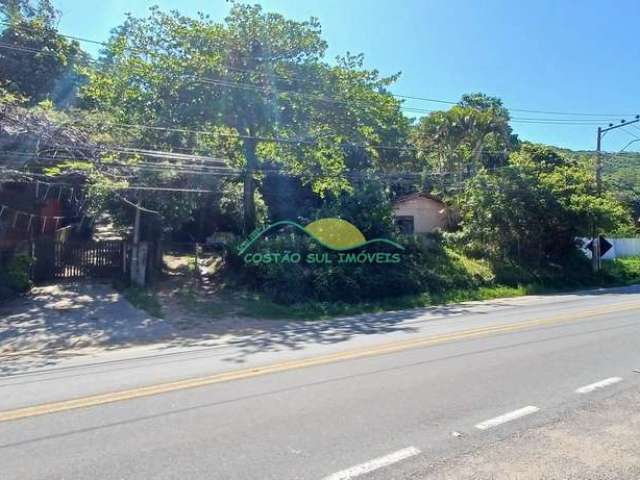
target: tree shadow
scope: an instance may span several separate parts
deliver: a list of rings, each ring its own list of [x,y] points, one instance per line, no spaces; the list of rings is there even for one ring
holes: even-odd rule
[[[203,322],[192,328],[176,329],[176,318],[165,320],[155,318],[133,307],[108,285],[91,282],[74,282],[38,287],[29,295],[0,307],[0,376],[6,376],[55,365],[67,359],[95,354],[97,349],[114,350],[130,346],[155,344],[154,352],[161,355],[169,349],[176,350],[183,348],[224,349],[220,358],[227,362],[241,365],[260,352],[300,351],[319,345],[333,345],[346,342],[357,336],[379,335],[416,332],[426,322],[464,315],[484,315],[496,312],[496,308],[513,306],[512,302],[502,299],[349,316],[327,320],[268,320],[235,316],[233,312],[219,320],[208,318],[200,318]],[[640,294],[640,286],[563,293],[572,298],[591,297],[608,294]],[[170,312],[175,317],[179,316],[181,311]]]
[[[72,282],[35,287],[30,294],[0,307],[0,376],[31,368],[50,366],[64,358],[85,355],[98,346],[128,345],[156,341],[160,338],[170,338],[173,330],[167,322],[155,318],[133,307],[107,284],[91,282]]]
[[[228,320],[210,321],[206,328],[182,331],[166,347],[191,347],[201,345],[208,339],[226,337],[225,343],[232,347],[222,360],[239,364],[244,363],[255,354],[267,352],[290,351],[300,351],[314,345],[328,345],[346,342],[356,336],[398,333],[412,333],[418,331],[419,325],[431,321],[466,315],[482,317],[504,308],[514,307],[513,298],[470,302],[369,314],[362,314],[326,320],[260,320],[240,317]],[[564,292],[571,300],[610,294],[640,294],[640,285],[610,289],[596,289],[573,292]],[[534,297],[542,299],[554,294],[541,294]]]
[[[238,317],[234,319],[209,322],[208,327],[183,331],[167,344],[165,348],[186,347],[193,347],[206,344],[210,339],[225,337],[225,344],[229,346],[229,353],[222,357],[224,361],[241,364],[245,362],[252,356],[259,353],[286,351],[300,351],[312,346],[344,343],[357,336],[380,335],[395,333],[413,333],[418,331],[418,323],[468,314],[484,315],[485,312],[477,310],[470,305],[458,304],[419,308],[407,310],[355,315],[325,320],[262,320]],[[509,305],[497,300],[483,303],[487,311],[496,307]]]

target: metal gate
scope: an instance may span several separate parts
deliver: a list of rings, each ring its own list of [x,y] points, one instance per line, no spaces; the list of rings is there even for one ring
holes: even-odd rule
[[[122,274],[124,261],[124,243],[119,241],[78,242],[74,241],[59,242],[48,240],[39,240],[33,243],[32,252],[34,259],[32,270],[33,281],[45,281],[57,279],[91,277],[114,277]]]

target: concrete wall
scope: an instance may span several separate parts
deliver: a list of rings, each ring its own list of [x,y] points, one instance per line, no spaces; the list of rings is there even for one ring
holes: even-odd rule
[[[439,228],[444,228],[448,222],[446,209],[444,204],[428,198],[420,197],[401,202],[394,205],[394,216],[414,216],[414,233],[431,233]]]
[[[640,238],[618,238],[616,239],[608,239],[614,246],[613,250],[615,250],[615,258],[625,257],[640,256]]]

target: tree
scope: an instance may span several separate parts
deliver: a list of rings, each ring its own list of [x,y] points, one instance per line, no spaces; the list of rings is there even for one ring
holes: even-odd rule
[[[594,220],[606,233],[631,222],[629,211],[608,191],[603,197],[597,194],[593,172],[588,166],[567,159],[548,147],[528,144],[521,151],[511,155],[508,165],[494,172],[483,171],[468,182],[458,201],[463,219],[463,235],[474,249],[495,259],[505,259],[538,267],[563,260],[574,249],[576,236],[591,236]]]
[[[509,114],[499,99],[478,93],[463,96],[459,104],[446,111],[438,111],[420,119],[412,135],[412,140],[417,149],[417,159],[419,164],[430,173],[436,174],[436,188],[445,196],[449,196],[451,187],[470,177],[482,167],[492,169],[504,164],[509,152],[517,145],[517,139],[512,133]]]
[[[123,25],[115,29],[99,69],[87,72],[90,80],[83,92],[87,105],[111,111],[119,122],[189,128],[207,133],[173,132],[140,129],[138,141],[173,148],[185,148],[226,157],[228,165],[241,169],[244,188],[244,230],[251,230],[255,223],[254,191],[261,186],[264,166],[275,167],[309,185],[317,196],[336,195],[350,190],[349,168],[361,170],[364,166],[349,164],[357,158],[355,151],[366,151],[366,168],[379,168],[390,164],[396,154],[371,146],[386,142],[401,146],[409,124],[400,111],[400,103],[385,90],[397,77],[381,78],[376,70],[364,70],[362,56],[345,55],[333,67],[323,62],[326,45],[317,19],[300,22],[286,19],[282,15],[263,12],[260,7],[235,4],[223,23],[215,23],[203,14],[194,19],[153,8],[148,18],[128,17]]]
[[[81,50],[77,42],[68,40],[58,33],[56,25],[59,15],[49,0],[40,0],[36,6],[27,0],[0,0],[0,18],[5,23],[0,36],[0,43],[6,47],[0,49],[0,81],[9,92],[27,97],[32,105],[49,98],[57,105],[67,106],[73,99],[81,80],[75,71],[76,65],[87,61],[87,57]]]

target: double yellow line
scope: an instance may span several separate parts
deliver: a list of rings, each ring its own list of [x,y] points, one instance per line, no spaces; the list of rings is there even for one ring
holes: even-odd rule
[[[96,406],[110,403],[128,400],[231,381],[247,379],[259,376],[315,366],[341,361],[392,353],[408,349],[431,346],[448,342],[475,338],[530,329],[535,327],[556,325],[598,316],[603,314],[618,313],[640,309],[640,303],[634,302],[585,310],[568,314],[558,315],[544,319],[537,319],[490,327],[471,329],[445,334],[387,343],[383,345],[361,348],[304,359],[239,370],[202,377],[90,396],[0,412],[0,422],[23,419],[30,417]]]

